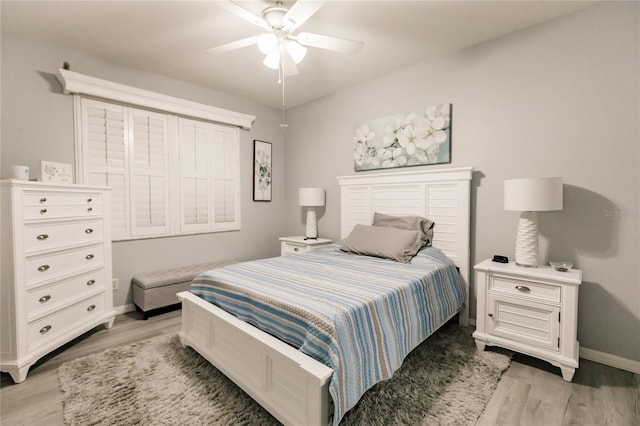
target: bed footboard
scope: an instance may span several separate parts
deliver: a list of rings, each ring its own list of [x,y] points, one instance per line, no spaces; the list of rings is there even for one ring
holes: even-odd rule
[[[182,328],[179,334],[182,344],[193,348],[241,388],[282,423],[286,425],[302,425],[317,426],[329,424],[330,410],[329,381],[333,372],[330,368],[309,357],[276,338],[240,320],[223,310],[188,292],[182,292],[177,294],[182,303]]]

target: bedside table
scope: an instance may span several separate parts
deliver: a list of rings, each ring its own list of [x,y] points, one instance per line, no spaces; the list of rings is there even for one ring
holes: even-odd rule
[[[294,236],[290,237],[280,237],[281,245],[281,254],[282,256],[301,253],[314,250],[315,249],[326,246],[332,243],[331,239],[318,238],[317,240],[311,239],[305,240],[303,236]]]
[[[484,350],[485,345],[500,346],[544,360],[560,368],[564,381],[571,381],[579,362],[579,344],[577,340],[577,318],[578,288],[581,283],[582,271],[574,269],[561,273],[549,266],[534,268],[518,267],[513,261],[507,264],[497,263],[489,259],[475,265],[475,282],[477,294],[476,330],[473,334],[478,350]]]

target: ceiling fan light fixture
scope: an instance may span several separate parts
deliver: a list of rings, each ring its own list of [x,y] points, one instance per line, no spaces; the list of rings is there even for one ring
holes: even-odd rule
[[[267,53],[265,58],[263,62],[263,64],[269,68],[276,70],[279,69],[280,65],[280,53],[279,49],[274,50],[274,51]]]
[[[266,33],[259,36],[257,42],[258,48],[263,54],[268,55],[273,53],[277,53],[279,49],[279,45],[277,36],[272,33]]]
[[[288,53],[296,64],[300,63],[305,56],[307,52],[307,48],[303,46],[297,42],[292,40],[288,40],[286,48]]]

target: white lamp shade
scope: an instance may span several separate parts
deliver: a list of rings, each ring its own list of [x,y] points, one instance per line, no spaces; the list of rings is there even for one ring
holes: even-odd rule
[[[514,211],[543,211],[562,210],[563,206],[562,187],[562,178],[557,177],[551,178],[538,178],[510,179],[504,181],[504,209]]]
[[[314,207],[317,206],[325,206],[325,190],[322,188],[315,188],[312,187],[308,188],[299,188],[299,205],[302,206]]]
[[[266,33],[259,36],[257,41],[257,45],[259,49],[263,54],[267,55],[273,52],[279,52],[278,45],[278,38],[272,33]]]
[[[287,51],[296,64],[300,63],[306,54],[308,49],[295,41],[289,40],[287,43]]]
[[[263,64],[269,68],[276,70],[279,69],[280,63],[280,52],[277,50],[267,54],[263,62]]]

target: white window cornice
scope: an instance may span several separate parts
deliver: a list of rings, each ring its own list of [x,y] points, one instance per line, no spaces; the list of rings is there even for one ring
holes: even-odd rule
[[[121,84],[63,69],[59,69],[57,77],[62,85],[65,94],[75,94],[86,95],[163,111],[176,114],[239,127],[246,129],[250,129],[256,117],[251,115],[236,112],[174,97]]]

